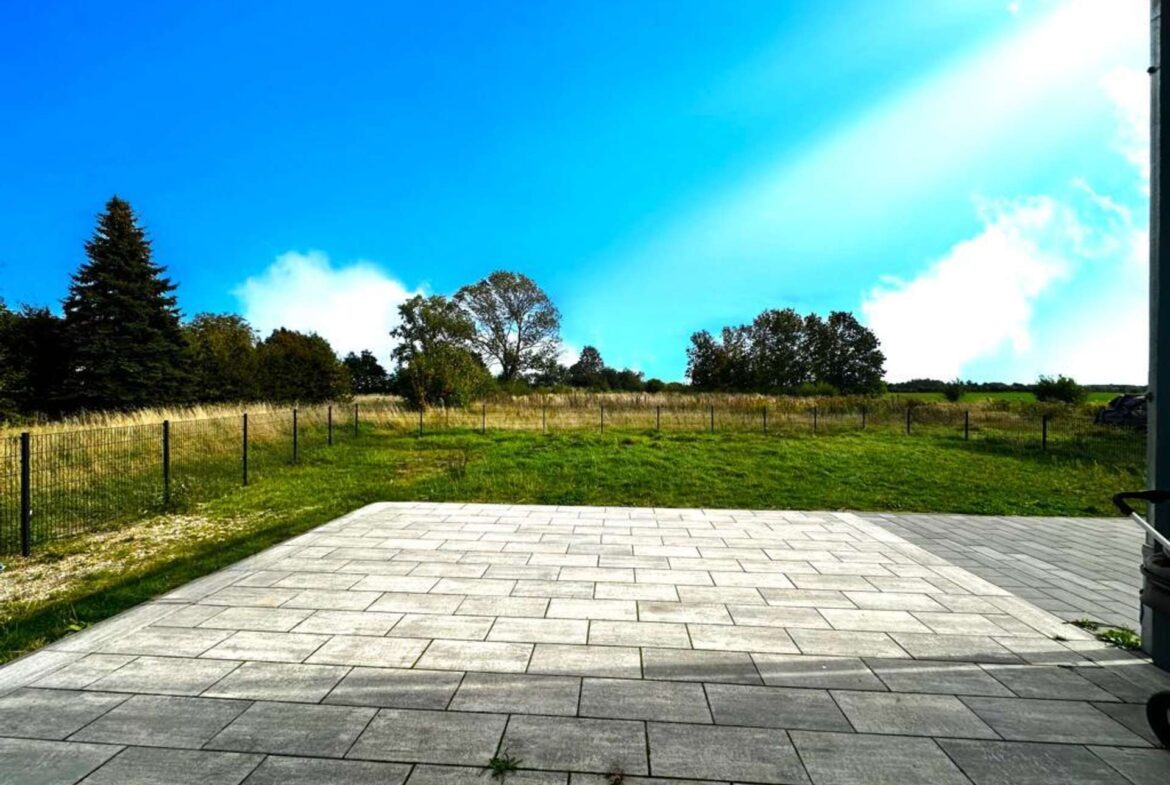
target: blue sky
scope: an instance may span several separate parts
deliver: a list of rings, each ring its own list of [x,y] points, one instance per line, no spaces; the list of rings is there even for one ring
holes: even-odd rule
[[[183,312],[239,311],[265,331],[280,324],[321,332],[341,350],[374,348],[386,359],[395,305],[414,291],[449,293],[499,267],[524,271],[545,287],[562,311],[566,358],[586,343],[598,346],[606,360],[668,379],[682,378],[689,333],[745,321],[766,307],[856,311],[883,339],[890,379],[924,376],[1030,380],[1040,373],[1070,373],[1085,382],[1142,382],[1144,375],[1148,10],[1143,0],[956,0],[663,2],[461,2],[422,4],[339,1],[331,3],[34,3],[9,6],[0,33],[0,295],[9,303],[58,304],[103,201],[116,192],[137,208],[178,288]]]

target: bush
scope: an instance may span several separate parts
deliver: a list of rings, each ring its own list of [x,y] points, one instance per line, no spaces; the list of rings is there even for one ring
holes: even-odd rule
[[[645,391],[648,393],[659,393],[664,391],[667,385],[661,379],[655,378],[651,378],[645,382]]]
[[[1059,402],[1073,404],[1081,403],[1087,398],[1087,392],[1071,378],[1060,375],[1055,378],[1045,376],[1041,376],[1035,386],[1034,393],[1038,401],[1045,402]]]
[[[942,392],[946,400],[953,403],[958,402],[966,391],[966,387],[961,380],[956,379],[946,383],[942,387]]]

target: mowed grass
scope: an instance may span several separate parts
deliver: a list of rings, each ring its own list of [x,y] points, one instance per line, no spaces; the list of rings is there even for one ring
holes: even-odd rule
[[[267,469],[250,484],[175,515],[155,516],[105,532],[41,547],[30,560],[11,557],[0,584],[0,659],[8,660],[371,502],[386,500],[625,506],[880,510],[1025,515],[1109,515],[1109,497],[1114,491],[1142,485],[1139,466],[1121,467],[1044,453],[1037,449],[963,441],[952,434],[906,436],[887,430],[798,437],[742,433],[659,433],[632,430],[600,433],[457,432],[418,437],[388,432],[368,432],[353,441],[308,452],[299,466]]]

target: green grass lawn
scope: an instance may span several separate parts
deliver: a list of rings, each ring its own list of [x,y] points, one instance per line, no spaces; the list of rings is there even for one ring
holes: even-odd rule
[[[781,437],[747,433],[712,434],[629,432],[539,434],[490,430],[486,436],[467,432],[416,436],[370,432],[351,442],[307,452],[298,467],[259,466],[250,484],[174,515],[152,517],[111,531],[40,547],[29,560],[10,557],[0,604],[0,661],[11,658],[368,503],[383,500],[461,501],[546,504],[879,510],[1029,515],[1105,515],[1113,491],[1142,485],[1140,464],[1120,466],[983,441],[964,442],[953,433],[908,436],[890,431],[851,432],[830,436]]]
[[[1005,401],[1031,403],[1036,401],[1035,395],[1031,392],[1021,391],[1006,391],[1002,392],[965,392],[960,399],[960,403],[976,403],[984,401]],[[916,400],[926,402],[942,402],[946,400],[945,395],[941,392],[908,393],[900,392],[889,392],[886,397],[895,399]],[[1104,404],[1121,393],[1114,392],[1089,391],[1086,395],[1086,403]]]

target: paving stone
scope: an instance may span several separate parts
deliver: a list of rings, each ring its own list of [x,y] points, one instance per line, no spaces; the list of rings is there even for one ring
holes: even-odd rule
[[[673,585],[665,584],[658,584],[616,583],[602,582],[595,585],[594,598],[601,599],[634,600],[641,601],[678,602],[678,594],[676,589]]]
[[[589,633],[589,621],[580,619],[508,618],[497,618],[487,637],[492,641],[538,643],[555,643],[586,644]]]
[[[294,628],[313,612],[309,610],[279,608],[229,607],[199,624],[203,628],[218,629],[286,632]]]
[[[316,610],[291,631],[298,633],[311,633],[335,635],[358,635],[383,636],[402,618],[402,614],[367,611],[342,611]]]
[[[549,599],[536,597],[480,597],[468,597],[459,604],[455,613],[459,615],[468,615],[510,617],[544,617],[549,604]]]
[[[282,607],[289,608],[332,610],[343,610],[360,611],[368,608],[383,595],[375,591],[360,591],[356,590],[343,591],[339,590],[313,589],[300,591],[294,597],[283,603]]]
[[[256,702],[206,744],[206,748],[247,752],[264,752],[319,757],[342,757],[375,715],[375,709],[343,706]]]
[[[946,608],[927,594],[894,592],[888,591],[874,591],[866,592],[853,591],[845,592],[845,596],[859,609],[876,610],[925,611],[946,612]]]
[[[436,640],[431,643],[418,661],[418,667],[439,670],[453,670],[499,672],[522,672],[526,670],[533,648],[532,644],[471,641],[454,641]]]
[[[832,691],[833,695],[841,709],[858,732],[867,733],[974,738],[997,738],[996,733],[956,697],[949,695],[840,691]]]
[[[851,731],[852,728],[828,692],[824,690],[709,684],[706,691],[715,723],[725,725],[835,731]]]
[[[223,611],[222,606],[204,605],[187,605],[177,607],[175,611],[162,618],[155,621],[152,626],[194,627]],[[280,576],[286,573],[275,573]]]
[[[276,581],[273,585],[282,588],[348,590],[362,579],[360,575],[349,573],[321,572],[295,572]]]
[[[1001,697],[1012,697],[1012,693],[977,664],[946,661],[891,659],[867,659],[867,664],[893,692],[931,693]]]
[[[520,674],[468,673],[464,678],[450,706],[450,710],[520,714],[565,715],[572,716],[577,714],[580,679],[575,677]]]
[[[111,640],[104,641],[97,650],[102,653],[191,657],[196,657],[232,635],[230,631],[195,628],[182,628],[148,627]]]
[[[638,606],[638,618],[644,622],[659,622],[721,624],[732,624],[733,620],[726,606],[719,604],[704,604],[671,602],[639,601]]]
[[[853,608],[857,606],[841,591],[822,589],[788,589],[766,588],[759,591],[769,605],[783,607],[834,608]]]
[[[246,606],[274,608],[283,604],[297,595],[299,591],[292,589],[281,589],[269,587],[252,587],[230,586],[200,600],[201,604],[246,607]]]
[[[70,740],[75,741],[143,746],[198,748],[218,733],[250,705],[247,701],[168,696],[137,695],[120,704],[73,735]]]
[[[829,629],[829,623],[815,608],[748,605],[731,605],[728,609],[736,625],[824,629]]]
[[[483,775],[484,769],[480,767],[439,766],[426,764],[416,766],[411,776],[410,785],[463,785],[467,783],[478,782]],[[564,773],[517,770],[508,774],[506,778],[507,785],[565,785],[568,781],[568,774]],[[633,781],[626,779],[628,785],[637,785]]]
[[[872,632],[850,632],[834,630],[800,629],[792,629],[788,632],[799,651],[804,654],[855,657],[904,657],[909,655],[891,637],[884,633]]]
[[[1144,703],[1092,703],[1094,707],[1119,723],[1152,745],[1157,746],[1161,745],[1149,725]]]
[[[447,614],[454,613],[465,599],[459,595],[433,594],[416,594],[400,592],[387,592],[365,609],[369,611],[399,613],[424,613]]]
[[[388,634],[391,637],[446,639],[484,640],[495,619],[488,617],[418,614],[411,614],[403,617]]]
[[[409,765],[375,762],[269,756],[245,781],[244,785],[402,785],[410,771]]]
[[[1024,741],[1095,744],[1126,746],[1146,746],[1146,742],[1109,717],[1087,703],[1071,701],[1054,701],[1006,698],[980,698],[971,697],[962,699],[972,710],[1005,739]]]
[[[677,586],[677,591],[680,601],[687,604],[766,604],[760,590],[750,587]]]
[[[874,675],[866,665],[858,658],[799,655],[767,654],[757,653],[752,656],[765,684],[772,686],[800,687],[830,689],[886,690],[884,683]]]
[[[63,739],[102,715],[127,699],[127,695],[80,691],[26,688],[17,690],[0,698],[0,736],[49,739],[54,740]]]
[[[762,680],[750,655],[743,652],[683,650],[679,649],[645,649],[642,654],[645,679],[752,684],[761,684]]]
[[[568,645],[537,643],[527,670],[531,673],[623,678],[639,678],[642,672],[640,651],[636,648],[608,646]]]
[[[327,703],[393,708],[442,709],[448,705],[463,677],[463,673],[448,671],[435,671],[420,669],[401,669],[356,667],[350,671],[324,700]]]
[[[507,720],[506,715],[439,711],[381,709],[348,753],[349,758],[414,762],[429,762],[483,766],[495,753]],[[545,722],[554,722],[553,718],[541,718]]]
[[[1010,665],[985,665],[985,670],[1019,697],[1030,698],[1093,701],[1108,701],[1117,700],[1112,695],[1078,674],[1077,670],[1052,666]]]
[[[134,655],[114,655],[92,654],[54,671],[32,683],[36,687],[63,689],[82,689],[135,659]]]
[[[688,779],[665,779],[654,777],[624,777],[621,785],[718,785],[713,782]],[[570,780],[571,785],[610,785],[611,781],[605,775],[597,774],[573,773]]]
[[[677,724],[647,723],[651,771],[657,776],[777,783],[808,783],[809,779],[787,735],[773,729]]]
[[[603,718],[711,723],[711,716],[702,686],[696,683],[588,678],[582,683],[580,716]]]
[[[687,624],[692,645],[696,649],[709,649],[729,651],[779,653],[796,653],[800,651],[784,629],[771,627],[752,627],[742,626]]]
[[[0,782],[28,785],[71,785],[101,765],[121,750],[118,746],[99,745],[28,739],[0,738]]]
[[[198,695],[238,667],[240,662],[174,657],[144,657],[136,659],[90,685],[90,689],[125,692],[179,695]]]
[[[635,601],[613,600],[595,600],[552,598],[547,613],[548,618],[564,618],[637,621],[637,605]]]
[[[1170,780],[1170,755],[1164,750],[1106,747],[1089,747],[1094,753],[1136,785],[1163,785]]]
[[[1108,785],[1119,785],[1120,781],[1116,772],[1086,749],[1080,746],[991,741],[952,740],[944,739],[937,742],[947,754],[976,785]]]
[[[349,670],[342,666],[257,662],[246,662],[204,692],[205,697],[233,698],[261,700],[316,703],[323,699]]]
[[[243,631],[234,634],[202,655],[205,659],[256,660],[274,662],[302,662],[329,640],[328,636],[312,634],[255,632]]]
[[[821,613],[835,629],[878,632],[911,632],[930,633],[930,629],[908,612],[895,610],[862,610],[840,609],[822,609]]]
[[[428,641],[405,638],[382,638],[363,636],[351,636],[337,635],[319,648],[307,661],[314,664],[357,665],[376,667],[411,667],[419,658],[428,645]]]
[[[645,735],[642,723],[622,720],[588,719],[516,715],[510,719],[501,747],[522,760],[526,768],[582,771],[603,773],[618,768],[629,774],[648,774]]]
[[[595,645],[640,646],[649,646],[667,648],[690,648],[691,644],[686,625],[651,622],[592,621],[589,627],[589,643]]]
[[[813,732],[796,730],[789,734],[813,782],[817,785],[969,785],[969,781],[933,740],[859,734]]]
[[[893,633],[892,638],[907,652],[917,659],[954,660],[969,662],[1006,663],[1020,663],[1021,659],[991,637],[957,635]]]
[[[262,756],[229,752],[215,752],[154,748],[128,747],[83,780],[82,785],[188,785],[238,785],[262,761]]]
[[[438,584],[440,579],[432,577],[414,577],[394,575],[368,575],[352,587],[351,591],[377,592],[426,593]]]

